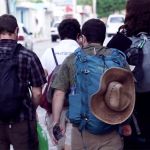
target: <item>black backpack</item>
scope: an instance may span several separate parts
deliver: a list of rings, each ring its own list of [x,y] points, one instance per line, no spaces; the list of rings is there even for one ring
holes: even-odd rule
[[[20,44],[17,44],[15,48],[13,49],[11,54],[9,53],[0,53],[0,120],[4,121],[8,121],[12,120],[17,117],[20,113],[22,106],[22,100],[23,96],[21,90],[18,77],[18,66],[17,55],[21,46]]]

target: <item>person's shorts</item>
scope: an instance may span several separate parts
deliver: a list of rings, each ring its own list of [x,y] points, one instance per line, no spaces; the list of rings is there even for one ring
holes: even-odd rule
[[[65,135],[66,139],[65,137],[65,145],[71,145],[71,136],[72,132],[71,134],[72,130],[72,124],[68,122],[66,126],[66,130]]]

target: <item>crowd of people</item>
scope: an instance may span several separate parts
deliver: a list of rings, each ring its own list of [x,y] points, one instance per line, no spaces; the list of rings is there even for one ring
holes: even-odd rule
[[[149,60],[150,50],[150,0],[127,0],[126,5],[126,12],[124,25],[121,28],[121,34],[132,42],[126,50],[113,46],[113,37],[111,47],[103,46],[106,34],[106,26],[104,22],[99,19],[89,19],[81,27],[78,21],[74,18],[64,19],[59,25],[58,30],[60,38],[58,45],[52,48],[47,49],[41,58],[40,58],[32,51],[17,43],[18,31],[19,30],[17,20],[13,15],[5,14],[0,16],[0,89],[0,150],[10,150],[10,144],[16,150],[39,150],[39,143],[37,131],[37,122],[38,118],[36,110],[40,103],[40,99],[42,95],[42,89],[56,66],[56,60],[60,66],[57,74],[50,86],[54,91],[51,104],[52,109],[52,113],[47,112],[46,117],[47,127],[50,138],[57,150],[150,150],[150,128],[149,111],[150,83],[149,76],[150,64]],[[121,39],[117,39],[121,44],[121,46],[127,47],[126,43]],[[132,71],[130,65],[134,65],[135,67]],[[68,106],[63,107],[66,100]]]

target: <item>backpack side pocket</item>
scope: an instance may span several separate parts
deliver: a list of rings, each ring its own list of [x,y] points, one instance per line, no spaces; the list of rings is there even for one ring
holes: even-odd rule
[[[81,121],[81,111],[82,107],[81,100],[81,94],[73,94],[75,95],[70,94],[69,97],[69,109],[68,113],[71,124],[72,123],[76,125],[79,125]]]

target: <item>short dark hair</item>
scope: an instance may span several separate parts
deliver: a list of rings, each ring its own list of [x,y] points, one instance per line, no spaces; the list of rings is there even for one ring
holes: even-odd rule
[[[9,33],[14,33],[16,28],[18,27],[17,20],[16,19],[13,15],[5,14],[1,16],[0,17],[0,33],[8,32]]]
[[[61,40],[65,39],[66,38],[76,40],[78,35],[79,34],[81,33],[79,21],[78,23],[77,19],[71,18],[70,19],[66,19],[62,20],[63,21],[59,24],[58,29],[59,35]]]
[[[127,30],[127,35],[130,36],[136,35],[140,32],[146,32],[150,34],[150,0],[128,0],[126,4],[126,10],[125,23],[125,27]]]
[[[103,43],[105,39],[106,31],[106,27],[104,23],[104,22],[99,19],[90,19],[84,23],[82,27],[82,33],[86,38],[88,43],[99,43],[103,44]]]

